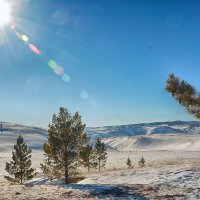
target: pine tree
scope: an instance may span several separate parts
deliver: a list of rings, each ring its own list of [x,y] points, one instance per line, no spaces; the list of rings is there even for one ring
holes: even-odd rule
[[[145,160],[143,156],[142,157],[139,161],[138,164],[139,162],[140,167],[144,167],[145,165]]]
[[[81,164],[88,169],[88,173],[90,169],[91,168],[96,167],[97,164],[94,159],[95,159],[94,155],[94,151],[92,146],[88,145],[84,147],[83,147],[82,151],[80,153]]]
[[[132,167],[132,164],[130,159],[129,156],[126,163],[127,164],[129,171]]]
[[[14,146],[14,151],[12,151],[12,160],[10,163],[6,162],[6,166],[5,170],[11,175],[14,177],[6,176],[4,178],[12,182],[17,183],[23,184],[25,180],[29,180],[33,178],[36,173],[34,173],[35,169],[31,168],[32,163],[31,160],[31,149],[28,148],[24,141],[23,137],[20,135],[17,139],[16,145],[15,143]]]
[[[98,164],[99,172],[101,169],[101,167],[104,167],[106,163],[107,155],[106,157],[107,153],[106,151],[107,149],[104,143],[100,141],[102,140],[98,139],[97,140],[95,146],[94,153]]]
[[[200,119],[200,93],[191,85],[185,81],[183,80],[179,80],[181,79],[177,77],[173,74],[170,74],[168,80],[166,81],[166,85],[165,89],[175,98],[175,100],[179,102],[179,104],[185,107],[186,111],[193,115],[197,118]]]
[[[47,143],[45,143],[43,147],[46,159],[44,161],[41,165],[41,169],[43,170],[43,173],[47,175],[50,179],[56,178],[64,180],[65,184],[70,182],[70,177],[74,171],[77,167],[80,152],[85,144],[89,139],[85,132],[85,124],[82,124],[81,120],[81,116],[77,112],[72,116],[67,109],[61,107],[59,111],[58,115],[54,114],[52,119],[52,123],[49,124],[48,133],[48,139]]]

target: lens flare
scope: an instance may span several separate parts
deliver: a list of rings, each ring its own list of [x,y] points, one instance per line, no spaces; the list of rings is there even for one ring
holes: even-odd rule
[[[70,76],[68,74],[64,73],[65,74],[61,74],[63,75],[61,76],[63,81],[68,82],[70,82]]]
[[[21,38],[24,42],[28,42],[29,40],[28,36],[24,35],[22,35]]]
[[[13,23],[10,28],[13,30],[17,29],[16,28],[16,27]]]
[[[51,60],[53,59],[49,60],[48,64],[50,68],[55,69],[57,67],[57,63],[53,60]]]
[[[54,70],[54,72],[58,75],[62,75],[64,73],[64,69],[60,66],[57,66]]]
[[[41,54],[41,51],[32,43],[30,41],[28,36],[22,33],[21,34],[19,30],[18,29],[13,23],[10,27],[13,32],[14,32],[18,39],[19,39],[25,43],[31,50],[33,52],[37,55],[41,55],[39,56],[44,59],[46,61],[48,61],[48,66],[53,69],[54,73],[60,76],[64,82],[68,82],[70,81],[70,77],[69,75],[65,73],[64,69],[59,65],[58,66],[57,62],[52,59],[46,58],[47,57],[43,55],[45,54]]]
[[[64,74],[64,69],[56,63],[57,62],[51,59],[48,61],[48,64],[51,69],[52,68],[57,75],[61,75]]]
[[[22,36],[23,35],[18,32],[15,32],[15,36],[16,35],[18,39],[21,39]]]
[[[35,46],[33,44],[29,44],[29,48],[36,54],[39,55],[40,54],[40,50]]]
[[[83,90],[80,94],[80,97],[85,100],[87,100],[89,96],[88,92],[84,91]]]

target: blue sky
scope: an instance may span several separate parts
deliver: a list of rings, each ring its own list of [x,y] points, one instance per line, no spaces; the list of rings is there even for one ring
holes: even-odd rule
[[[159,121],[188,120],[196,120],[181,108],[164,89],[168,74],[172,72],[186,80],[196,87],[200,88],[199,76],[200,72],[200,11],[200,1],[160,0],[161,1],[148,0],[144,1],[112,0],[71,1],[65,0],[34,0],[30,1],[10,0],[12,7],[12,22],[20,33],[26,34],[31,42],[41,51],[40,55],[34,54],[23,41],[18,39],[8,25],[0,26],[0,55],[1,61],[0,70],[0,120],[45,127],[51,122],[52,114],[57,112],[60,106],[66,107],[72,112],[79,111],[86,126],[97,126]],[[55,60],[70,77],[70,82],[64,82],[60,76],[56,75],[48,65],[49,58]]]

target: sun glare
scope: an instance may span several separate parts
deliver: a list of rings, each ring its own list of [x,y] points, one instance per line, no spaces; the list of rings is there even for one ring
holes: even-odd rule
[[[4,1],[0,0],[0,27],[3,23],[4,24],[8,22],[9,22],[10,16],[10,8],[9,4]]]

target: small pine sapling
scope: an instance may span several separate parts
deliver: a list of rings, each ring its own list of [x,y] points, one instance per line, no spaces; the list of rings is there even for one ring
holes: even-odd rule
[[[12,151],[12,161],[8,163],[7,161],[5,170],[13,177],[7,176],[4,177],[4,178],[11,182],[23,184],[24,182],[24,181],[32,179],[36,174],[35,172],[34,174],[35,169],[31,168],[32,163],[31,160],[31,149],[28,148],[24,141],[23,137],[20,135],[17,139],[16,145],[15,143],[14,146],[14,151]]]
[[[134,166],[133,167],[130,159],[128,156],[127,160],[126,164],[127,164],[129,170],[133,168]]]
[[[144,167],[145,165],[145,160],[143,156],[142,157],[139,161],[139,163],[140,167]]]
[[[84,147],[83,146],[81,153],[80,151],[80,155],[79,156],[81,161],[80,162],[82,165],[88,169],[88,173],[90,169],[91,168],[95,168],[97,166],[97,162],[95,162],[94,150],[92,146],[88,145]]]
[[[104,143],[98,138],[96,141],[95,147],[94,150],[94,155],[97,162],[97,164],[100,172],[101,170],[101,168],[105,166],[107,158],[107,149]]]

